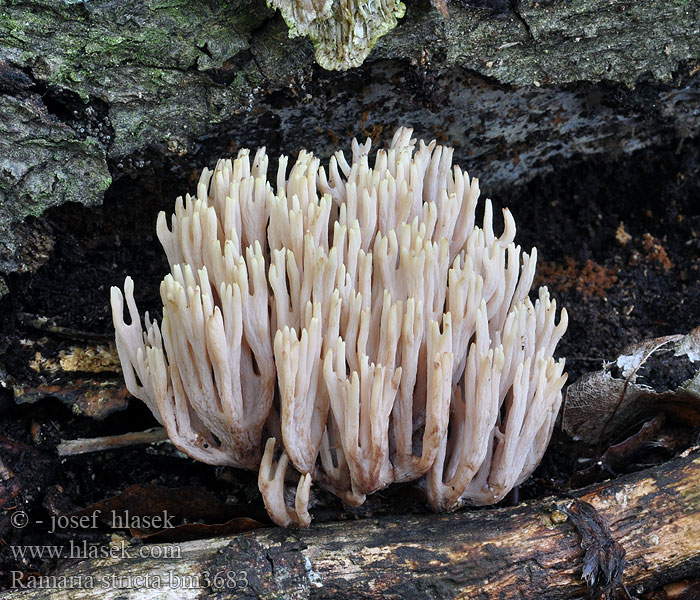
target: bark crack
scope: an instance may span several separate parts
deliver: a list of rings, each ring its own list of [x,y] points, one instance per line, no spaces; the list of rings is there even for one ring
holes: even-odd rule
[[[522,15],[519,8],[520,6],[520,0],[510,0],[510,5],[511,9],[517,20],[521,22],[524,27],[526,31],[528,36],[533,43],[536,41],[529,24]]]

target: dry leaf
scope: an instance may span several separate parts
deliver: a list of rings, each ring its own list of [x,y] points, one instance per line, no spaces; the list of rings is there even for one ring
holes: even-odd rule
[[[674,356],[679,356],[686,355],[691,362],[694,362],[700,360],[700,327],[697,327],[684,337],[676,344]]]
[[[687,336],[673,335],[649,339],[633,345],[626,347],[616,361],[617,366],[622,370],[622,376],[632,382],[636,381],[636,375],[639,370],[648,359],[655,351],[672,342],[677,342]]]
[[[675,342],[675,356],[687,356],[691,362],[700,358],[700,332],[696,328],[687,335],[668,336],[646,340],[627,348],[616,361],[605,365],[603,370],[585,375],[568,387],[562,419],[562,428],[574,438],[592,444],[609,442],[630,428],[651,419],[660,412],[692,427],[700,425],[700,371],[676,389],[659,392],[648,386],[636,382],[641,369],[648,360],[671,342]],[[622,378],[614,377],[610,371],[614,363],[621,369]]]

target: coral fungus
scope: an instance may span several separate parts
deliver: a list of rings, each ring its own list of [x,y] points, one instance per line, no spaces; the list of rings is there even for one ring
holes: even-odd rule
[[[370,141],[352,144],[352,163],[337,151],[325,170],[314,155],[302,151],[287,175],[287,156],[280,157],[275,182],[267,180],[268,158],[263,148],[250,160],[248,149],[203,171],[194,197],[178,198],[170,226],[161,212],[156,229],[172,269],[161,284],[163,315],[161,325],[145,316],[145,333],[141,327],[130,278],[111,295],[118,350],[129,392],[144,401],[166,429],[173,444],[196,460],[259,470],[259,485],[270,516],[281,525],[309,524],[308,501],[312,480],[354,506],[394,481],[422,480],[431,508],[451,510],[463,504],[493,504],[532,473],[546,448],[561,401],[564,361],[553,359],[554,348],[567,327],[566,311],[556,323],[556,306],[544,287],[533,304],[528,297],[535,271],[536,252],[526,253],[513,243],[516,225],[508,209],[503,211],[504,231],[494,233],[491,201],[485,201],[481,227],[475,223],[479,183],[452,163],[453,149],[412,140],[412,129],[400,128],[388,149],[380,149],[370,162]],[[284,479],[290,463],[300,474],[294,506],[285,504]],[[123,321],[125,298],[131,323]]]

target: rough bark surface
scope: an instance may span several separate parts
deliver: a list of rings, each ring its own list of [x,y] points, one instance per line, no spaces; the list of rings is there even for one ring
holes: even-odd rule
[[[464,512],[452,515],[367,519],[354,522],[327,524],[296,532],[280,529],[263,529],[228,538],[182,543],[179,560],[149,559],[89,560],[60,570],[56,586],[74,585],[72,589],[15,591],[0,598],[61,600],[175,598],[357,599],[392,598],[515,598],[528,597],[555,600],[587,597],[588,592],[582,578],[583,544],[590,543],[565,515],[572,500],[545,499],[516,507]],[[634,582],[632,592],[638,594],[667,582],[697,573],[700,563],[700,458],[696,451],[667,464],[580,491],[576,497],[593,505],[610,530],[612,539],[624,546],[627,564],[623,581]]]
[[[0,272],[31,270],[41,263],[35,252],[35,233],[19,226],[23,218],[69,200],[97,204],[112,180],[137,175],[149,153],[178,158],[186,168],[200,167],[235,144],[263,143],[289,153],[306,146],[326,154],[352,134],[377,137],[400,122],[415,125],[421,135],[434,136],[457,146],[456,157],[498,190],[505,185],[521,185],[537,173],[551,169],[554,160],[593,154],[617,156],[654,144],[697,134],[700,120],[698,76],[700,6],[691,0],[671,2],[602,0],[451,3],[448,18],[425,2],[407,2],[407,13],[394,30],[380,40],[362,69],[332,74],[315,67],[312,48],[307,39],[290,39],[282,18],[258,0],[241,0],[212,4],[203,0],[54,2],[42,0],[6,0],[0,4],[0,211]]]

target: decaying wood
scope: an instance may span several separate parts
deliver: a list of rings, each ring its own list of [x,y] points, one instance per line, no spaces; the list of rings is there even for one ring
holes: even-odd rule
[[[135,177],[171,181],[170,169],[143,172],[154,152],[169,159],[187,157],[183,170],[201,167],[220,155],[203,154],[201,140],[221,137],[225,143],[266,145],[271,155],[308,148],[328,157],[348,132],[374,137],[402,122],[457,146],[457,161],[494,187],[518,186],[564,162],[600,155],[612,161],[635,150],[697,135],[699,124],[697,67],[700,50],[698,2],[635,2],[536,0],[460,2],[449,2],[406,0],[406,15],[392,32],[382,37],[360,71],[324,73],[315,66],[313,46],[306,37],[291,38],[284,20],[261,2],[248,0],[214,3],[131,0],[51,3],[50,11],[43,0],[4,3],[0,19],[0,154],[7,167],[0,170],[0,277],[14,271],[34,270],[45,261],[54,239],[50,231],[21,225],[24,218],[70,200],[93,206],[101,202],[112,180]],[[275,99],[285,90],[289,95],[283,104]],[[356,93],[357,80],[365,82],[361,94]],[[11,291],[0,282],[0,296]]]
[[[60,574],[67,578],[44,582],[58,588],[13,592],[13,600],[62,599],[191,598],[338,598],[517,598],[562,599],[588,597],[582,574],[583,546],[591,547],[585,528],[572,522],[571,507],[582,501],[592,504],[606,534],[625,549],[627,562],[623,580],[633,595],[700,570],[700,453],[697,449],[663,465],[579,491],[574,499],[546,499],[509,508],[467,511],[456,514],[393,517],[317,525],[302,531],[263,529],[226,538],[146,547],[152,558],[136,558],[139,546],[131,549],[135,557],[86,561],[65,568]]]

